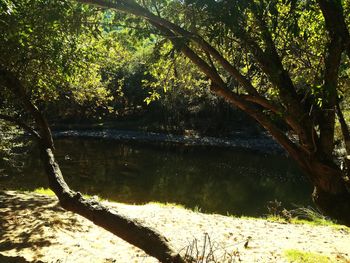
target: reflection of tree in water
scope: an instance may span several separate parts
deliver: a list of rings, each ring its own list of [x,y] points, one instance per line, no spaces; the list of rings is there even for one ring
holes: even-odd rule
[[[132,203],[145,203],[151,201],[179,203],[191,208],[200,207],[202,211],[251,215],[263,215],[266,211],[265,207],[268,201],[276,199],[281,201],[285,205],[292,203],[302,204],[306,205],[305,200],[308,200],[309,190],[293,163],[284,157],[274,156],[268,156],[220,148],[197,148],[130,145],[114,141],[78,139],[70,140],[57,140],[57,155],[68,182],[74,188],[84,193],[97,194],[102,197],[121,202]],[[26,172],[31,174],[31,178],[43,173],[33,162]],[[67,154],[69,158],[65,158]]]

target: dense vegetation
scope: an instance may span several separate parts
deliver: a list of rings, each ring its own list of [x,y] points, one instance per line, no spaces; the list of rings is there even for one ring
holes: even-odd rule
[[[0,50],[0,119],[18,125],[37,139],[52,187],[64,207],[94,219],[97,223],[132,242],[163,260],[173,253],[165,246],[166,253],[154,252],[142,242],[128,239],[128,234],[118,232],[111,222],[103,222],[95,217],[96,213],[82,197],[70,190],[63,180],[53,154],[54,147],[49,126],[42,112],[53,122],[59,120],[104,119],[113,120],[147,113],[155,119],[161,118],[166,125],[177,125],[187,119],[208,121],[219,116],[224,130],[228,120],[238,117],[237,108],[260,124],[289,154],[303,170],[314,187],[313,199],[323,213],[350,225],[349,160],[350,150],[349,111],[350,37],[349,30],[350,0],[258,0],[242,1],[236,0],[136,1],[130,0],[118,1],[96,0],[64,1],[0,0]],[[209,127],[192,121],[182,126],[202,130]],[[9,146],[0,145],[5,159]]]

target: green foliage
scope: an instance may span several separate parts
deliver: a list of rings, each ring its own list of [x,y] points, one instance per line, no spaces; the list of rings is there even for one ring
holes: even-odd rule
[[[114,118],[147,111],[146,104],[170,113],[174,122],[186,118],[186,114],[202,112],[211,107],[219,107],[220,102],[208,92],[209,79],[179,52],[181,43],[186,43],[205,61],[216,68],[218,72],[231,89],[240,94],[245,93],[241,86],[209,56],[186,38],[179,39],[180,45],[174,45],[148,23],[139,18],[110,10],[101,10],[69,0],[59,1],[55,0],[43,1],[23,0],[17,1],[1,0],[0,32],[3,37],[0,41],[0,50],[3,55],[0,59],[1,66],[15,72],[24,82],[32,99],[54,119],[98,119],[104,117]],[[315,115],[325,107],[330,93],[324,83],[324,52],[328,39],[325,23],[320,9],[315,1],[278,0],[244,1],[235,0],[229,1],[196,0],[176,1],[147,0],[138,2],[156,15],[169,20],[189,31],[200,35],[216,49],[251,82],[264,97],[275,102],[279,102],[279,91],[264,72],[248,45],[253,42],[266,53],[271,52],[266,45],[266,33],[263,32],[261,22],[265,23],[280,56],[284,67],[288,72],[308,114]],[[339,96],[343,101],[342,106],[346,107],[348,100],[347,92],[349,85],[349,61],[344,55],[339,73]],[[0,89],[1,100],[8,104],[8,91]],[[350,18],[346,11],[350,9],[349,0],[342,2],[348,23]],[[282,116],[273,116],[278,120]]]
[[[101,32],[100,26],[96,26],[96,21],[101,20],[101,13],[93,9],[84,7],[73,1],[41,1],[23,0],[14,2],[6,1],[11,8],[1,10],[0,17],[0,34],[3,36],[0,41],[0,50],[3,55],[0,59],[1,67],[16,73],[25,85],[28,93],[37,104],[45,104],[59,100],[68,99],[79,105],[86,103],[94,107],[99,107],[110,99],[110,95],[100,75],[101,54],[95,35]]]
[[[3,176],[11,174],[9,173],[18,172],[22,168],[24,155],[18,154],[25,149],[25,145],[19,138],[23,135],[23,131],[13,126],[8,125],[5,121],[0,120],[0,138],[1,136],[0,145],[0,177]]]
[[[144,100],[149,104],[152,101],[162,98],[161,102],[168,110],[172,108],[176,110],[178,104],[178,107],[185,106],[184,102],[180,102],[177,98],[180,98],[188,101],[197,97],[203,97],[205,93],[208,83],[203,74],[196,69],[189,60],[185,58],[180,54],[179,55],[171,43],[167,42],[157,49],[159,59],[150,65],[148,74],[150,74],[152,78],[147,80],[147,79],[143,81],[143,86],[151,91],[149,91],[150,96]],[[177,95],[181,93],[180,97]]]

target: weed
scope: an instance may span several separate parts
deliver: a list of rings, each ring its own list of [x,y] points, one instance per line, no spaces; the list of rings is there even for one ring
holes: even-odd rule
[[[245,239],[233,244],[229,246],[224,247],[219,243],[214,241],[213,242],[208,233],[204,233],[204,238],[202,242],[200,242],[195,238],[191,241],[189,245],[184,248],[185,252],[184,258],[186,262],[193,263],[219,263],[223,262],[232,263],[239,262],[241,261],[239,247],[243,249],[249,249],[249,242],[252,238],[250,236]]]

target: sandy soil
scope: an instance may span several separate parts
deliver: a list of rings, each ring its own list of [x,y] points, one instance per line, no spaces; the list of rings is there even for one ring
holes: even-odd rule
[[[295,225],[270,222],[263,220],[244,219],[215,215],[202,214],[171,205],[163,206],[156,204],[150,204],[139,206],[111,203],[106,203],[120,212],[138,220],[156,229],[165,235],[176,248],[183,253],[189,252],[192,248],[192,253],[202,255],[205,239],[204,259],[211,250],[215,257],[216,262],[285,262],[284,251],[290,249],[294,249],[324,254],[333,262],[350,262],[350,228],[336,228],[328,226]],[[0,193],[0,261],[5,263],[14,262],[90,263],[115,262],[127,263],[136,262],[158,262],[153,258],[149,257],[137,248],[132,246],[81,217],[65,211],[59,207],[55,198],[37,194],[8,191]],[[250,239],[247,248],[243,245]]]

